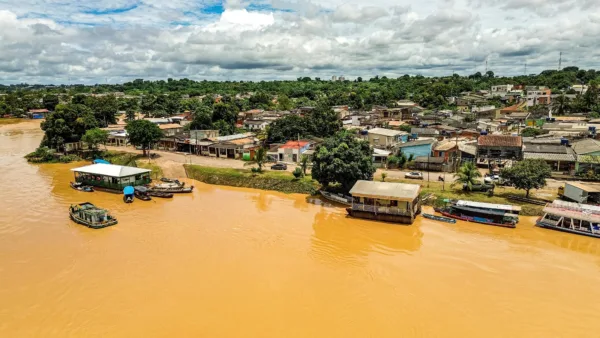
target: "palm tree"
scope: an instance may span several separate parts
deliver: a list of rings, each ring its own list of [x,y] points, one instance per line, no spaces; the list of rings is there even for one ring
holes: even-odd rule
[[[480,178],[482,176],[475,164],[471,162],[468,162],[459,168],[458,172],[454,175],[455,179],[454,183],[452,183],[452,186],[457,183],[462,183],[460,184],[466,185],[466,190],[471,191],[473,186],[473,185],[477,183],[477,178]]]
[[[561,96],[556,97],[552,103],[553,114],[554,113],[560,116],[564,115],[568,112],[569,104],[569,98],[567,97],[563,94],[559,95]]]
[[[387,177],[387,173],[382,173],[381,176],[381,181],[384,182],[385,182],[385,180]]]
[[[306,176],[306,172],[308,167],[309,160],[309,156],[305,155],[303,155],[300,162],[300,166],[302,170],[304,176]]]
[[[259,141],[262,147],[265,147],[268,140],[269,128],[269,126],[266,126],[265,128],[259,131],[256,135],[256,137]]]
[[[266,148],[262,147],[261,147],[256,150],[255,154],[254,159],[252,162],[257,164],[258,166],[258,172],[262,172],[262,168],[265,161],[266,161],[267,153]]]

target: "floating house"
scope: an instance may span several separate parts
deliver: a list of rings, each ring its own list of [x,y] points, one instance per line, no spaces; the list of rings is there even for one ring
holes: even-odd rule
[[[547,205],[544,209],[544,216],[539,218],[536,223],[539,227],[593,237],[600,238],[600,207],[592,205],[581,204],[563,201],[559,200],[555,200],[554,202]]]
[[[151,170],[141,168],[99,163],[82,167],[71,169],[75,174],[75,181],[83,184],[110,191],[117,193],[121,193],[126,186],[133,186],[149,184],[151,180],[150,176]]]
[[[350,192],[352,196],[352,206],[347,209],[348,214],[354,217],[406,224],[412,224],[415,218],[421,211],[419,196],[421,189],[420,185],[410,184],[380,182],[359,180],[353,187]]]

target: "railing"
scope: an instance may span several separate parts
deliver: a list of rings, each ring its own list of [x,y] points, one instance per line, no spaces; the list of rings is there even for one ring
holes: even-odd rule
[[[352,208],[353,210],[369,212],[379,214],[401,215],[404,216],[411,216],[410,210],[401,209],[396,207],[388,207],[378,206],[359,204],[353,204]]]
[[[134,182],[118,184],[119,183],[112,183],[106,182],[102,180],[98,181],[99,180],[84,180],[78,179],[77,182],[80,182],[86,185],[88,185],[105,188],[119,190],[128,185],[135,186],[149,184],[151,181],[151,179],[146,179],[138,180]]]

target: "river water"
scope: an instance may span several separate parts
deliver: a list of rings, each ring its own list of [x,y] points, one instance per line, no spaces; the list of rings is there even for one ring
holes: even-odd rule
[[[123,203],[120,195],[77,192],[68,186],[75,164],[30,165],[22,157],[36,147],[42,135],[35,122],[0,127],[0,337],[599,337],[600,328],[600,240],[535,228],[532,219],[525,218],[515,230],[468,223],[447,224],[421,219],[410,227],[347,218],[344,209],[309,202],[305,196],[196,184],[195,193],[162,201]],[[109,209],[120,220],[117,226],[93,231],[70,221],[66,210],[71,203],[88,201]]]

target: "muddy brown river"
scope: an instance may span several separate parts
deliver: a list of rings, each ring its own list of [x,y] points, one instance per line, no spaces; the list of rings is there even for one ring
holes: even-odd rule
[[[0,337],[586,337],[600,336],[600,240],[535,228],[533,219],[524,217],[516,230],[468,223],[446,224],[420,218],[410,227],[347,218],[344,209],[313,201],[305,196],[207,185],[189,181],[197,187],[193,194],[124,205],[120,195],[77,192],[68,186],[75,164],[29,165],[22,157],[38,145],[42,134],[35,122],[0,127]],[[112,228],[91,230],[68,220],[69,204],[86,201],[111,210],[120,223]]]

